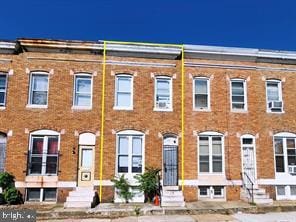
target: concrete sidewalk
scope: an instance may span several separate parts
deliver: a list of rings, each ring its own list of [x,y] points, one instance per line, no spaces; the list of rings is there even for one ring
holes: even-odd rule
[[[27,209],[37,209],[37,217],[39,220],[56,219],[86,219],[90,218],[103,219],[112,219],[137,216],[141,216],[142,220],[146,218],[142,216],[167,216],[171,215],[186,216],[192,215],[194,217],[197,215],[211,215],[215,214],[224,215],[232,215],[239,212],[257,214],[255,213],[281,212],[296,211],[296,201],[274,201],[274,204],[270,205],[251,205],[245,202],[239,201],[215,202],[209,202],[197,201],[199,202],[186,203],[185,207],[174,208],[154,206],[150,204],[119,204],[103,203],[92,209],[67,209],[63,208],[63,205],[54,204],[48,205],[37,205],[27,204],[16,206],[9,206],[10,208]]]

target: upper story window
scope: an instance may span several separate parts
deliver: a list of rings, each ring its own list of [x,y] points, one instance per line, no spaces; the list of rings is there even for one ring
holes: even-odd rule
[[[34,73],[31,73],[30,84],[29,104],[30,105],[43,106],[47,106],[48,102],[48,82],[49,84],[48,77],[48,73],[38,72]]]
[[[57,132],[48,130],[42,130],[31,133],[30,139],[31,138],[30,142],[29,159],[28,174],[33,175],[57,175],[58,165],[58,161],[59,139],[59,135]]]
[[[172,111],[172,79],[169,77],[156,77],[155,82],[155,106],[154,110],[161,111]]]
[[[274,145],[275,159],[275,163],[276,167],[275,168],[277,173],[289,173],[295,175],[296,175],[296,134],[288,133],[279,133],[274,136]]]
[[[247,100],[246,85],[246,81],[241,79],[232,79],[231,82],[231,110],[234,111],[247,111]]]
[[[266,82],[267,101],[267,111],[270,112],[283,112],[283,108],[282,91],[282,85],[281,81],[277,80],[269,80],[267,81]]]
[[[114,108],[117,109],[133,109],[133,77],[129,75],[116,75],[115,90],[115,104]]]
[[[205,78],[195,78],[194,81],[194,110],[210,110],[210,83],[209,79]]]
[[[0,107],[5,107],[6,103],[7,86],[7,75],[2,73],[0,73]]]
[[[144,163],[143,157],[144,153],[144,134],[140,132],[132,130],[125,130],[127,131],[122,131],[117,134],[117,173],[124,173],[132,175],[132,174],[137,173],[142,173],[144,169],[143,163]]]
[[[91,108],[92,106],[92,76],[87,74],[79,74],[75,75],[74,94],[74,99],[73,104],[75,108]]]
[[[198,137],[198,142],[199,164],[199,172],[202,173],[216,173],[220,174],[224,172],[223,167],[224,169],[224,160],[223,162],[224,156],[224,148],[223,135],[219,133],[213,132],[203,132],[205,133],[200,133]]]

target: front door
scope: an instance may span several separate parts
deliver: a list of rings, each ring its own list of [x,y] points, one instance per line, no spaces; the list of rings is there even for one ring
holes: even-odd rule
[[[163,150],[163,162],[164,166],[163,173],[164,174],[163,181],[163,185],[166,186],[177,186],[178,184],[178,156],[177,154],[178,146],[174,145],[164,145]]]
[[[94,146],[80,146],[79,149],[79,157],[78,176],[78,186],[93,186],[94,174]]]
[[[256,175],[255,162],[255,158],[254,147],[249,146],[244,146],[243,149],[243,172],[247,174],[251,181],[254,183],[256,182]],[[248,178],[243,178],[246,180],[244,181],[248,181]],[[243,176],[245,177],[245,175]]]

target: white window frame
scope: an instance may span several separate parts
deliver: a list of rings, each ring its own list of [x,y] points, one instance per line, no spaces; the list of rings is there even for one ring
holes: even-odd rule
[[[220,133],[212,131],[206,131],[208,132],[203,132],[198,134],[197,137],[197,147],[198,153],[197,151],[198,173],[200,175],[217,175],[222,176],[220,175],[225,175],[225,154],[224,139],[224,135]],[[209,139],[209,172],[200,172],[200,164],[199,155],[200,157],[199,150],[199,138],[201,137],[208,137]],[[212,137],[221,137],[222,153],[222,172],[213,172],[213,164],[212,157],[213,159],[212,150]]]
[[[227,188],[223,185],[200,185],[202,186],[198,186],[198,199],[202,200],[211,201],[224,201],[226,199],[225,192],[225,188]],[[200,187],[208,187],[207,190],[207,195],[200,195]],[[214,192],[214,187],[221,187],[221,195],[215,195]]]
[[[211,89],[210,82],[210,78],[206,77],[194,77],[193,80],[193,110],[196,111],[211,111],[211,96],[210,87]],[[196,102],[195,99],[196,90],[195,86],[195,82],[199,80],[202,80],[207,82],[207,105],[209,105],[205,108],[196,108],[195,105]]]
[[[133,75],[129,74],[116,74],[115,77],[115,92],[114,101],[114,105],[113,109],[116,110],[133,110],[133,96],[134,92],[133,87],[134,84],[133,83],[134,80]],[[118,80],[121,78],[130,78],[131,83],[130,96],[131,101],[130,102],[130,106],[117,106],[117,96],[119,92],[118,91]]]
[[[291,192],[291,186],[296,186],[296,184],[287,185],[283,184],[284,185],[278,185],[274,186],[276,187],[276,200],[296,200],[296,195],[292,195]],[[278,186],[284,186],[285,191],[285,195],[278,195]]]
[[[31,176],[45,176],[43,175],[57,176],[58,174],[59,159],[60,143],[60,133],[57,132],[52,130],[40,130],[30,133],[30,140],[28,152],[29,157],[28,160],[28,165],[31,161],[31,152],[33,148],[33,138],[36,137],[44,137],[43,147],[43,151],[46,150],[47,152],[48,144],[48,138],[51,136],[58,136],[58,145],[57,164],[57,173],[55,174],[46,174],[46,167],[42,166],[41,167],[41,174],[33,173],[33,175],[30,171],[30,168],[28,168],[28,175]],[[47,157],[47,153],[43,152],[42,157],[42,161]]]
[[[284,113],[284,104],[282,94],[282,82],[281,80],[273,79],[268,79],[268,81],[267,79],[265,83],[266,93],[266,109],[267,113]],[[283,102],[282,103],[282,108],[281,112],[277,112],[273,111],[269,108],[269,102],[272,102],[268,100],[268,83],[277,83],[278,85],[278,91],[279,101]]]
[[[5,76],[5,89],[3,90],[0,89],[0,92],[3,92],[4,94],[4,102],[2,103],[0,103],[0,109],[5,109],[6,105],[7,94],[8,78],[8,74],[0,72],[0,76]]]
[[[164,76],[157,76],[155,77],[154,86],[154,111],[169,111],[167,112],[173,111],[173,86],[172,77]],[[170,104],[168,108],[159,108],[157,104],[157,81],[159,80],[168,80],[169,82],[170,97],[169,98]]]
[[[288,164],[288,158],[287,139],[294,139],[296,144],[296,134],[292,133],[288,133],[282,132],[283,133],[278,133],[273,136],[273,147],[274,165],[274,170],[275,174],[281,175],[286,174],[286,175],[290,175],[288,169],[289,165]],[[275,146],[275,139],[282,139],[283,141],[283,147],[284,165],[284,172],[277,172],[276,169],[276,163]]]
[[[248,110],[247,89],[247,81],[244,79],[234,78],[236,79],[231,79],[230,82],[230,106],[231,112],[247,112]],[[244,101],[244,109],[241,109],[233,108],[232,93],[232,83],[235,82],[243,83]],[[238,102],[233,102],[236,103]]]
[[[30,75],[29,92],[28,103],[26,107],[29,108],[48,108],[49,89],[49,82],[50,78],[49,77],[49,73],[47,72],[43,72],[39,71],[37,72],[31,72]],[[46,76],[48,78],[47,85],[47,96],[46,103],[45,105],[35,104],[32,103],[32,96],[33,90],[32,92],[33,82],[33,76],[35,75],[39,75]]]
[[[83,109],[88,110],[92,109],[93,103],[93,75],[92,75],[88,73],[77,73],[74,75],[74,79],[73,96],[73,100],[72,109]],[[90,105],[88,106],[75,105],[76,95],[77,95],[76,86],[77,81],[80,77],[82,79],[86,77],[89,77],[91,82],[90,100]],[[81,92],[80,93],[81,95]]]
[[[134,174],[132,171],[132,158],[133,154],[132,145],[132,139],[137,137],[141,137],[142,141],[142,173],[144,173],[145,169],[145,136],[142,132],[134,130],[123,130],[125,131],[121,131],[116,134],[116,157],[115,170],[115,174],[119,176],[124,175],[125,175],[126,178],[132,182],[130,183],[134,186],[135,182],[134,176],[141,173],[136,172]],[[122,173],[124,172],[118,172],[118,168],[119,144],[119,138],[122,137],[128,137],[128,172]]]

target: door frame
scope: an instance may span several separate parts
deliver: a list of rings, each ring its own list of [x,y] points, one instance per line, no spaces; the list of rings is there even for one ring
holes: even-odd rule
[[[250,134],[245,134],[240,137],[241,153],[241,172],[244,173],[244,169],[243,165],[244,161],[243,152],[243,140],[244,138],[248,138],[253,140],[253,147],[254,163],[254,169],[255,173],[254,178],[255,176],[255,181],[253,181],[253,182],[256,187],[257,183],[257,160],[256,155],[257,157],[256,152],[256,137]]]
[[[84,187],[93,186],[95,178],[94,179],[95,163],[95,145],[79,145],[78,150],[78,160],[77,177],[77,186],[80,187]],[[83,148],[90,149],[92,149],[92,163],[91,176],[91,180],[89,181],[89,185],[83,185],[83,183],[81,179],[81,175],[80,169],[82,157],[82,150]]]
[[[174,186],[179,186],[179,143],[178,136],[174,134],[170,134],[171,133],[167,134],[164,134],[162,137],[162,169],[161,173],[162,171],[162,175],[161,182],[162,186],[167,186],[165,185],[164,184],[164,173],[165,175],[164,166],[164,146],[165,146],[164,142],[166,138],[174,138],[176,139],[176,143],[175,146],[176,144],[177,159],[176,157],[177,163],[177,175],[176,173],[177,184]]]

